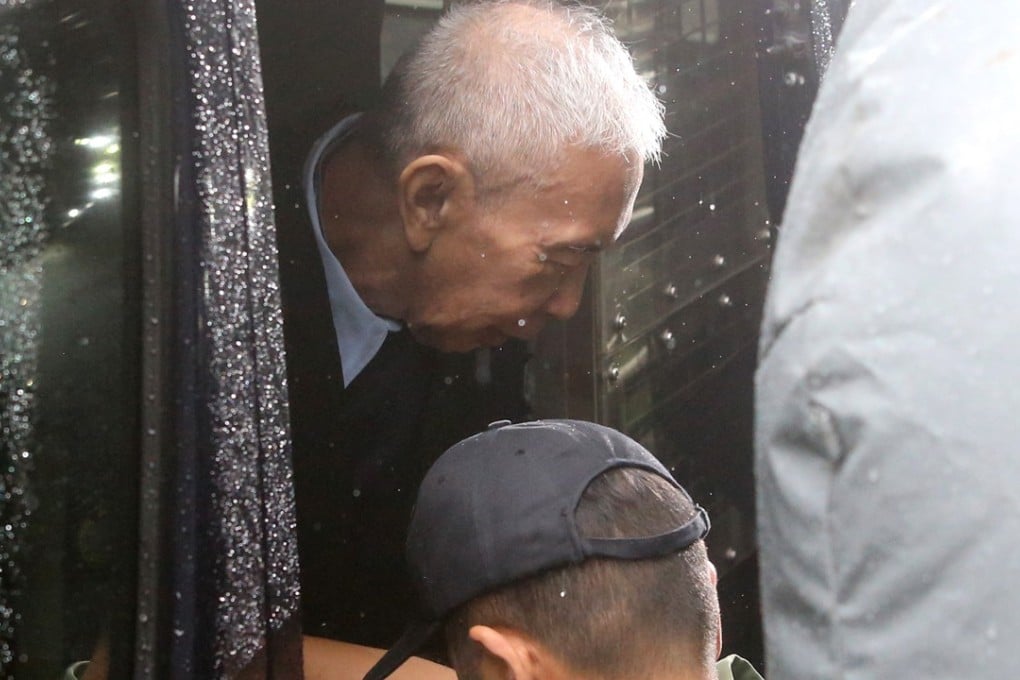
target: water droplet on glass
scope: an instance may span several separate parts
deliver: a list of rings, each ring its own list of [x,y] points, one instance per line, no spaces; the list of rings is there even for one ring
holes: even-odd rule
[[[526,320],[522,318],[518,320],[517,325],[520,327],[524,327],[526,324]]]

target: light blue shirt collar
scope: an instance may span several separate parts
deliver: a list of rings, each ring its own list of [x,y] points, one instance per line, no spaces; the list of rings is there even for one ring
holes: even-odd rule
[[[378,316],[367,306],[357,293],[340,263],[327,244],[322,231],[319,209],[319,199],[321,184],[321,162],[328,152],[337,147],[349,133],[362,114],[353,114],[343,119],[316,141],[307,157],[304,169],[303,180],[309,215],[319,252],[323,263],[335,334],[340,353],[345,387],[349,385],[379,351],[389,332],[400,331],[401,325],[395,321]]]

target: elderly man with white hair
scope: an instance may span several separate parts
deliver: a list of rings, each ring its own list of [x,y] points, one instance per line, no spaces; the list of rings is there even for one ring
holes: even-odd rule
[[[636,71],[629,53],[595,9],[545,0],[499,0],[456,5],[392,71],[376,109],[344,117],[313,146],[305,167],[305,200],[327,284],[332,338],[304,334],[298,324],[319,321],[316,313],[299,313],[288,331],[290,347],[327,349],[335,367],[306,362],[306,369],[290,367],[295,476],[305,633],[382,646],[390,641],[412,596],[402,565],[402,542],[414,495],[428,462],[421,457],[423,415],[440,353],[498,346],[510,338],[532,339],[550,319],[567,319],[577,310],[589,266],[599,251],[612,245],[627,225],[646,162],[657,161],[665,131],[662,106]],[[300,405],[314,403],[327,418],[307,415]]]

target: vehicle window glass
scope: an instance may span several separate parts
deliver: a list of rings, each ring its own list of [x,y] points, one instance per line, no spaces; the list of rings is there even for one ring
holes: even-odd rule
[[[100,648],[118,677],[125,677],[132,642],[138,454],[139,262],[134,133],[135,112],[133,29],[123,3],[112,0],[36,2],[0,1],[0,429],[0,676],[52,680],[75,660],[90,658]]]
[[[549,325],[537,341],[479,350],[446,361],[435,396],[428,403],[416,464],[422,465],[470,428],[497,418],[568,417],[595,420],[622,430],[650,446],[714,514],[710,550],[720,569],[727,644],[753,658],[760,658],[752,460],[752,396],[758,330],[776,225],[818,75],[812,64],[813,3],[740,0],[609,0],[595,3],[609,18],[664,106],[669,133],[661,164],[647,166],[630,225],[618,243],[593,259],[586,295],[572,321]],[[318,461],[302,476],[302,458],[327,448],[338,457],[344,444],[324,424],[336,420],[341,407],[355,412],[358,405],[327,397],[316,381],[329,369],[334,387],[341,380],[328,310],[320,256],[312,240],[301,171],[314,140],[350,111],[366,111],[378,99],[380,84],[400,57],[438,18],[450,0],[357,0],[296,14],[286,0],[258,0],[260,43],[265,81],[288,356],[306,630],[327,636],[345,628],[324,622],[346,608],[347,628],[363,628],[385,641],[390,621],[371,621],[375,612],[345,600],[313,609],[306,594],[315,588],[325,592],[336,577],[335,563],[365,561],[365,556],[308,545],[329,542],[329,531],[316,529],[341,512],[325,509],[338,493],[307,494],[325,475]],[[384,545],[399,556],[401,536],[378,530],[369,538],[376,557]],[[360,498],[361,488],[342,488],[341,494]],[[406,512],[394,502],[384,510],[394,516]],[[374,563],[360,572],[382,572]]]

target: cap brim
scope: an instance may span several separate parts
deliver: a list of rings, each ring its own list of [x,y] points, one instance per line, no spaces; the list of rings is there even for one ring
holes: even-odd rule
[[[383,680],[395,671],[421,648],[440,628],[440,621],[423,621],[410,624],[405,630],[401,637],[364,676],[363,680]]]

